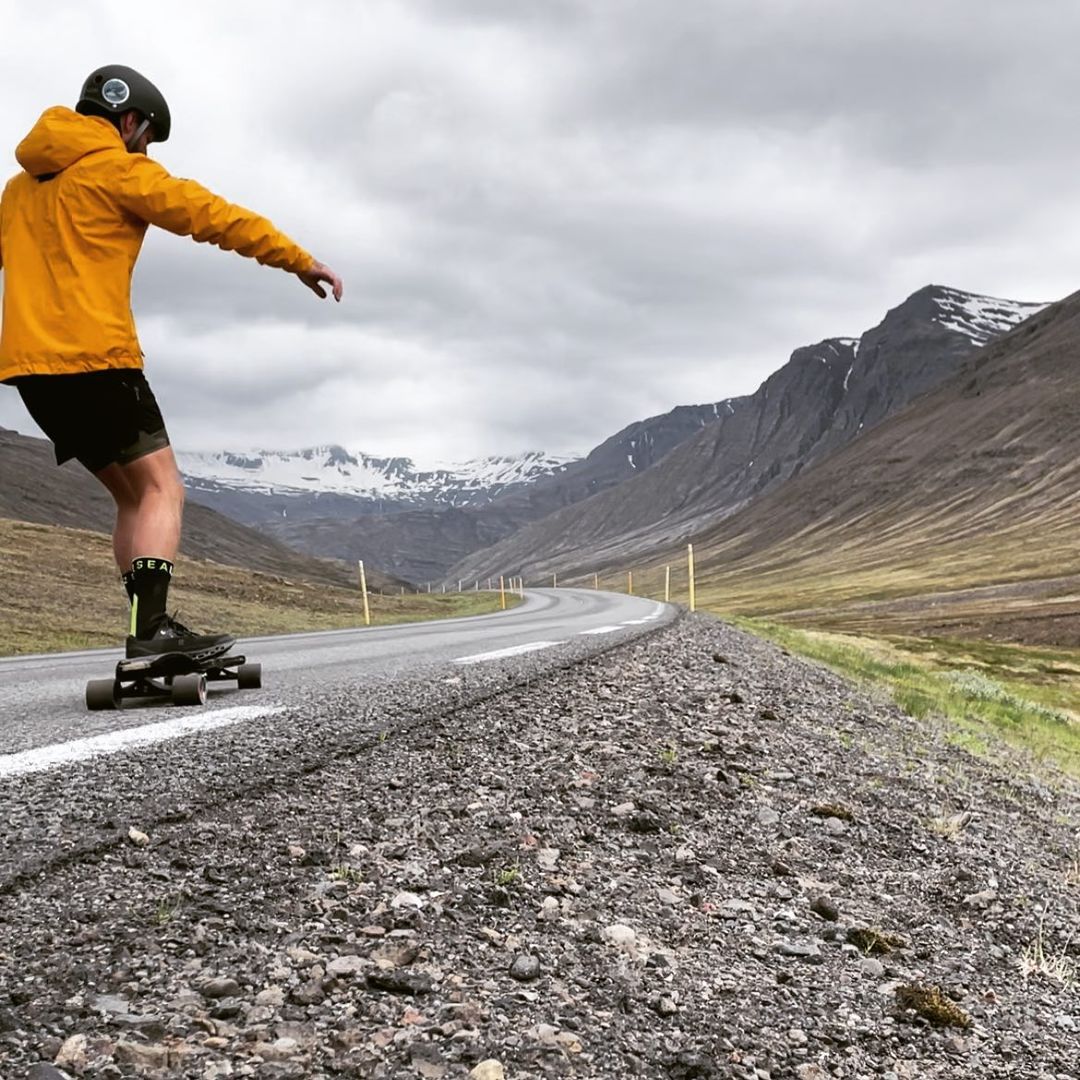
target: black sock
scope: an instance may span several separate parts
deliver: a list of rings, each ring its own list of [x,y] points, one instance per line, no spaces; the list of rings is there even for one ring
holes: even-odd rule
[[[131,573],[134,598],[132,608],[131,635],[138,638],[151,637],[159,623],[165,618],[168,588],[173,571],[173,564],[167,560],[149,557],[141,557],[133,560]]]
[[[135,594],[134,587],[133,571],[127,571],[122,574],[122,579],[129,601],[129,605],[133,603]]]

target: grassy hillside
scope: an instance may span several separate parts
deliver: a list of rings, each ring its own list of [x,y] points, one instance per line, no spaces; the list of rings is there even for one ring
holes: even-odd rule
[[[113,562],[109,537],[97,532],[0,519],[0,655],[122,645],[126,631],[128,605]],[[176,579],[170,591],[170,610],[178,610],[182,621],[196,629],[221,630],[244,636],[363,626],[362,604],[359,590],[297,580],[197,559],[178,560]],[[485,613],[498,609],[499,596],[484,592],[455,595],[402,595],[398,592],[371,596],[372,623],[381,624]]]

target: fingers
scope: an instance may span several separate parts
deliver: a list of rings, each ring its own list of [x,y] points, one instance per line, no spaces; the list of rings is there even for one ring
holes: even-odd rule
[[[343,294],[343,280],[328,267],[316,261],[309,270],[299,275],[304,283],[322,299],[328,295],[319,282],[324,282],[330,285],[335,301],[340,302]]]

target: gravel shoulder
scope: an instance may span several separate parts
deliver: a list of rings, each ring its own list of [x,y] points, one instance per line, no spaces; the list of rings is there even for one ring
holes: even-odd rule
[[[130,755],[123,765],[86,765],[62,805],[49,804],[48,777],[31,775],[3,792],[8,854],[0,862],[0,1077],[65,1077],[451,1078],[628,1077],[846,1078],[1005,1077],[1074,1080],[1080,1075],[1080,949],[1080,791],[1013,755],[1003,768],[950,744],[946,728],[916,721],[826,671],[707,617],[694,616],[602,655],[536,674],[524,662],[446,679],[391,701],[345,686],[312,701],[283,734],[245,730],[216,743],[214,764],[194,772],[177,759],[195,747]]]

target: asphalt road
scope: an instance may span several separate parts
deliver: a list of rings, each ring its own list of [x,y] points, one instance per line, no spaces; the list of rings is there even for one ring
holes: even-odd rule
[[[396,680],[413,680],[427,672],[485,667],[528,656],[534,664],[563,655],[572,646],[575,655],[598,649],[647,626],[665,622],[675,615],[675,609],[643,598],[588,590],[531,590],[522,605],[494,615],[392,626],[247,639],[236,650],[263,664],[263,689],[239,693],[231,683],[212,685],[206,707],[178,708],[164,702],[129,702],[119,711],[88,712],[83,702],[86,681],[110,676],[121,651],[103,650],[0,659],[0,779],[59,769],[72,763],[224,726],[252,722],[301,707],[305,701],[336,685],[377,685],[381,698]]]

